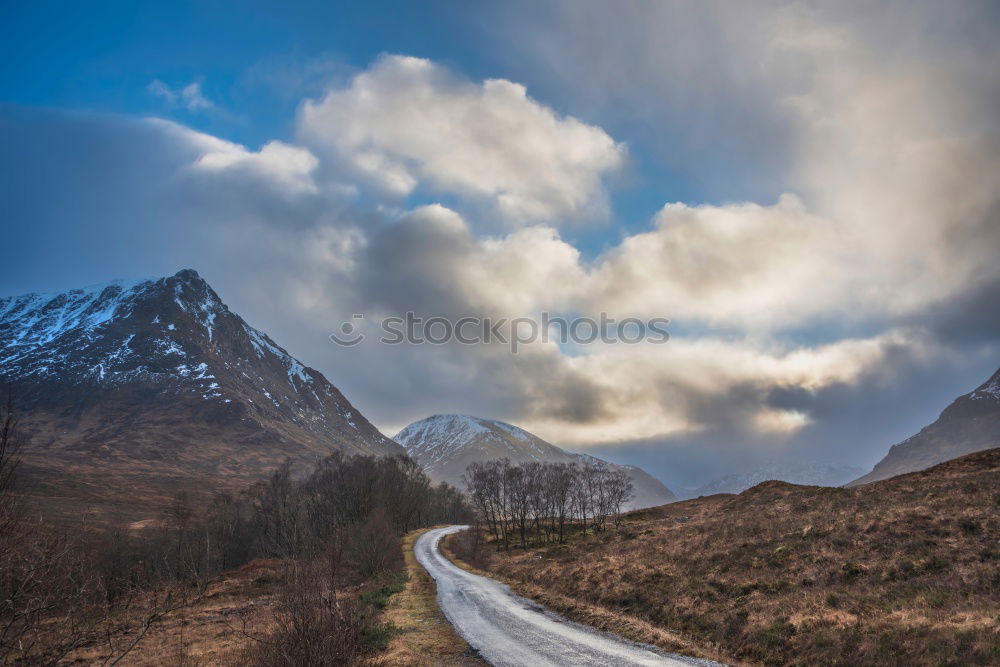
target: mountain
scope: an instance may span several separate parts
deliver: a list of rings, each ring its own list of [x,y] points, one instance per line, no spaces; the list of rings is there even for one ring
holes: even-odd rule
[[[971,453],[1000,446],[1000,369],[992,377],[973,391],[958,398],[942,412],[937,420],[906,440],[891,447],[887,455],[868,474],[853,481],[850,485],[863,484],[909,472],[919,471],[936,464]]]
[[[677,500],[667,487],[644,471],[634,466],[612,464],[588,455],[567,452],[518,427],[500,421],[461,415],[435,415],[408,425],[394,437],[423,468],[432,479],[447,482],[464,489],[462,477],[469,463],[507,458],[515,464],[533,461],[544,462],[571,462],[593,465],[599,463],[627,471],[633,482],[635,495],[630,507],[646,507],[660,505]]]
[[[88,496],[100,495],[100,485],[128,480],[151,484],[153,491],[184,483],[204,489],[204,480],[254,479],[288,458],[302,463],[338,451],[366,454],[402,454],[404,450],[373,427],[322,374],[301,364],[262,332],[252,327],[225,305],[212,288],[191,269],[169,277],[131,282],[116,282],[55,294],[30,294],[0,299],[0,383],[13,385],[30,443],[24,455],[26,469],[42,484],[61,489],[67,481]]]
[[[800,485],[837,487],[845,484],[858,476],[863,470],[852,466],[814,462],[801,464],[776,462],[749,472],[729,475],[715,479],[688,493],[687,497],[694,498],[722,493],[737,494],[766,481],[781,481]]]

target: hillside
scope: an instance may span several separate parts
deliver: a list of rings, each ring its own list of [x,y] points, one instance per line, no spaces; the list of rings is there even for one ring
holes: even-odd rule
[[[644,471],[634,466],[612,464],[594,457],[565,451],[518,427],[500,421],[461,415],[435,415],[408,425],[394,437],[425,470],[432,479],[464,488],[462,477],[469,464],[475,461],[488,461],[506,458],[515,464],[533,461],[546,462],[574,462],[580,464],[603,464],[626,471],[634,484],[632,507],[655,506],[675,500],[675,496],[666,486]]]
[[[994,665],[1000,663],[997,611],[1000,607],[1000,517],[1000,449],[990,449],[917,472],[855,488],[822,488],[768,481],[737,496],[717,495],[631,513],[621,528],[560,545],[499,554],[485,549],[482,567],[512,584],[518,591],[578,620],[591,622],[670,649],[700,645],[730,661],[782,665],[819,664],[882,665],[887,664]]]
[[[713,480],[688,493],[686,497],[695,497],[726,493],[739,493],[765,481],[782,481],[795,484],[821,486],[840,486],[856,478],[863,471],[853,466],[815,462],[804,464],[776,462],[766,466],[737,474],[727,475]]]
[[[0,384],[10,384],[16,393],[29,445],[24,454],[26,481],[39,494],[59,503],[122,508],[120,494],[144,490],[126,503],[129,515],[143,513],[134,503],[157,505],[175,487],[205,490],[208,482],[236,489],[289,458],[304,463],[338,450],[350,453],[397,454],[404,450],[373,427],[322,374],[301,364],[267,336],[233,313],[195,271],[185,270],[169,277],[132,282],[116,282],[55,294],[34,294],[0,299]]]
[[[915,435],[890,448],[889,452],[874,468],[871,472],[855,480],[851,484],[863,484],[922,469],[970,453],[1000,446],[1000,369],[985,382],[973,391],[958,398],[942,412],[938,419]]]

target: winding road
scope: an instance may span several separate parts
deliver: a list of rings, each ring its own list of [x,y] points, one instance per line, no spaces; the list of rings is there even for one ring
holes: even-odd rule
[[[639,644],[571,622],[514,593],[505,585],[492,579],[471,573],[455,565],[441,553],[440,544],[442,537],[469,528],[463,525],[430,530],[419,538],[414,547],[416,558],[436,582],[438,603],[448,620],[462,637],[490,663],[499,667],[590,666],[617,666],[648,665],[685,667],[717,665],[718,663],[665,653],[655,647]]]

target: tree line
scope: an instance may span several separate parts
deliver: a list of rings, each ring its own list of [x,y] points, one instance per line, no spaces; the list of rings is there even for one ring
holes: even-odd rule
[[[464,479],[470,502],[485,523],[498,548],[509,549],[512,542],[519,542],[522,548],[527,548],[530,541],[564,543],[571,526],[578,526],[583,532],[604,530],[610,517],[617,523],[624,508],[633,496],[633,483],[626,472],[599,462],[573,463],[530,462],[514,465],[507,459],[486,462],[474,462],[467,467]]]
[[[244,664],[346,664],[367,650],[362,640],[377,623],[377,612],[344,593],[380,580],[403,567],[400,536],[420,526],[471,521],[472,511],[461,491],[445,484],[434,485],[416,463],[405,457],[346,456],[337,452],[318,463],[311,471],[294,474],[291,462],[281,466],[268,477],[237,494],[218,494],[210,499],[178,493],[153,526],[139,531],[123,527],[52,524],[31,510],[17,486],[22,440],[12,399],[0,404],[0,663],[52,664],[63,660],[81,645],[104,644],[105,665],[120,662],[166,614],[199,600],[214,576],[259,558],[278,559],[285,572],[271,620],[258,636],[250,632]]]

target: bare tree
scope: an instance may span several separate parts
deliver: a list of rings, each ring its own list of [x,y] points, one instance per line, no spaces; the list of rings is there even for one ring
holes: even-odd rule
[[[605,480],[605,491],[610,511],[614,517],[616,527],[620,525],[623,511],[625,507],[631,500],[634,494],[634,484],[626,471],[617,469],[609,472]]]
[[[533,538],[538,542],[554,539],[564,543],[570,523],[577,519],[584,535],[592,527],[595,531],[605,529],[608,518],[614,516],[617,526],[622,509],[632,497],[632,483],[627,472],[590,459],[582,465],[571,463],[549,463],[529,462],[515,466],[505,459],[491,462],[475,462],[468,467],[464,478],[470,499],[480,518],[484,521],[498,548],[509,548],[511,534],[516,535],[522,548],[526,548]]]
[[[573,463],[558,463],[547,465],[543,476],[551,519],[557,534],[559,543],[564,543],[566,535],[566,526],[572,515],[573,507],[574,489],[579,476],[578,466]]]
[[[7,535],[13,528],[20,514],[20,504],[15,491],[15,476],[20,463],[20,454],[23,443],[19,429],[19,416],[15,406],[13,389],[8,389],[0,411],[0,550],[11,543]]]

